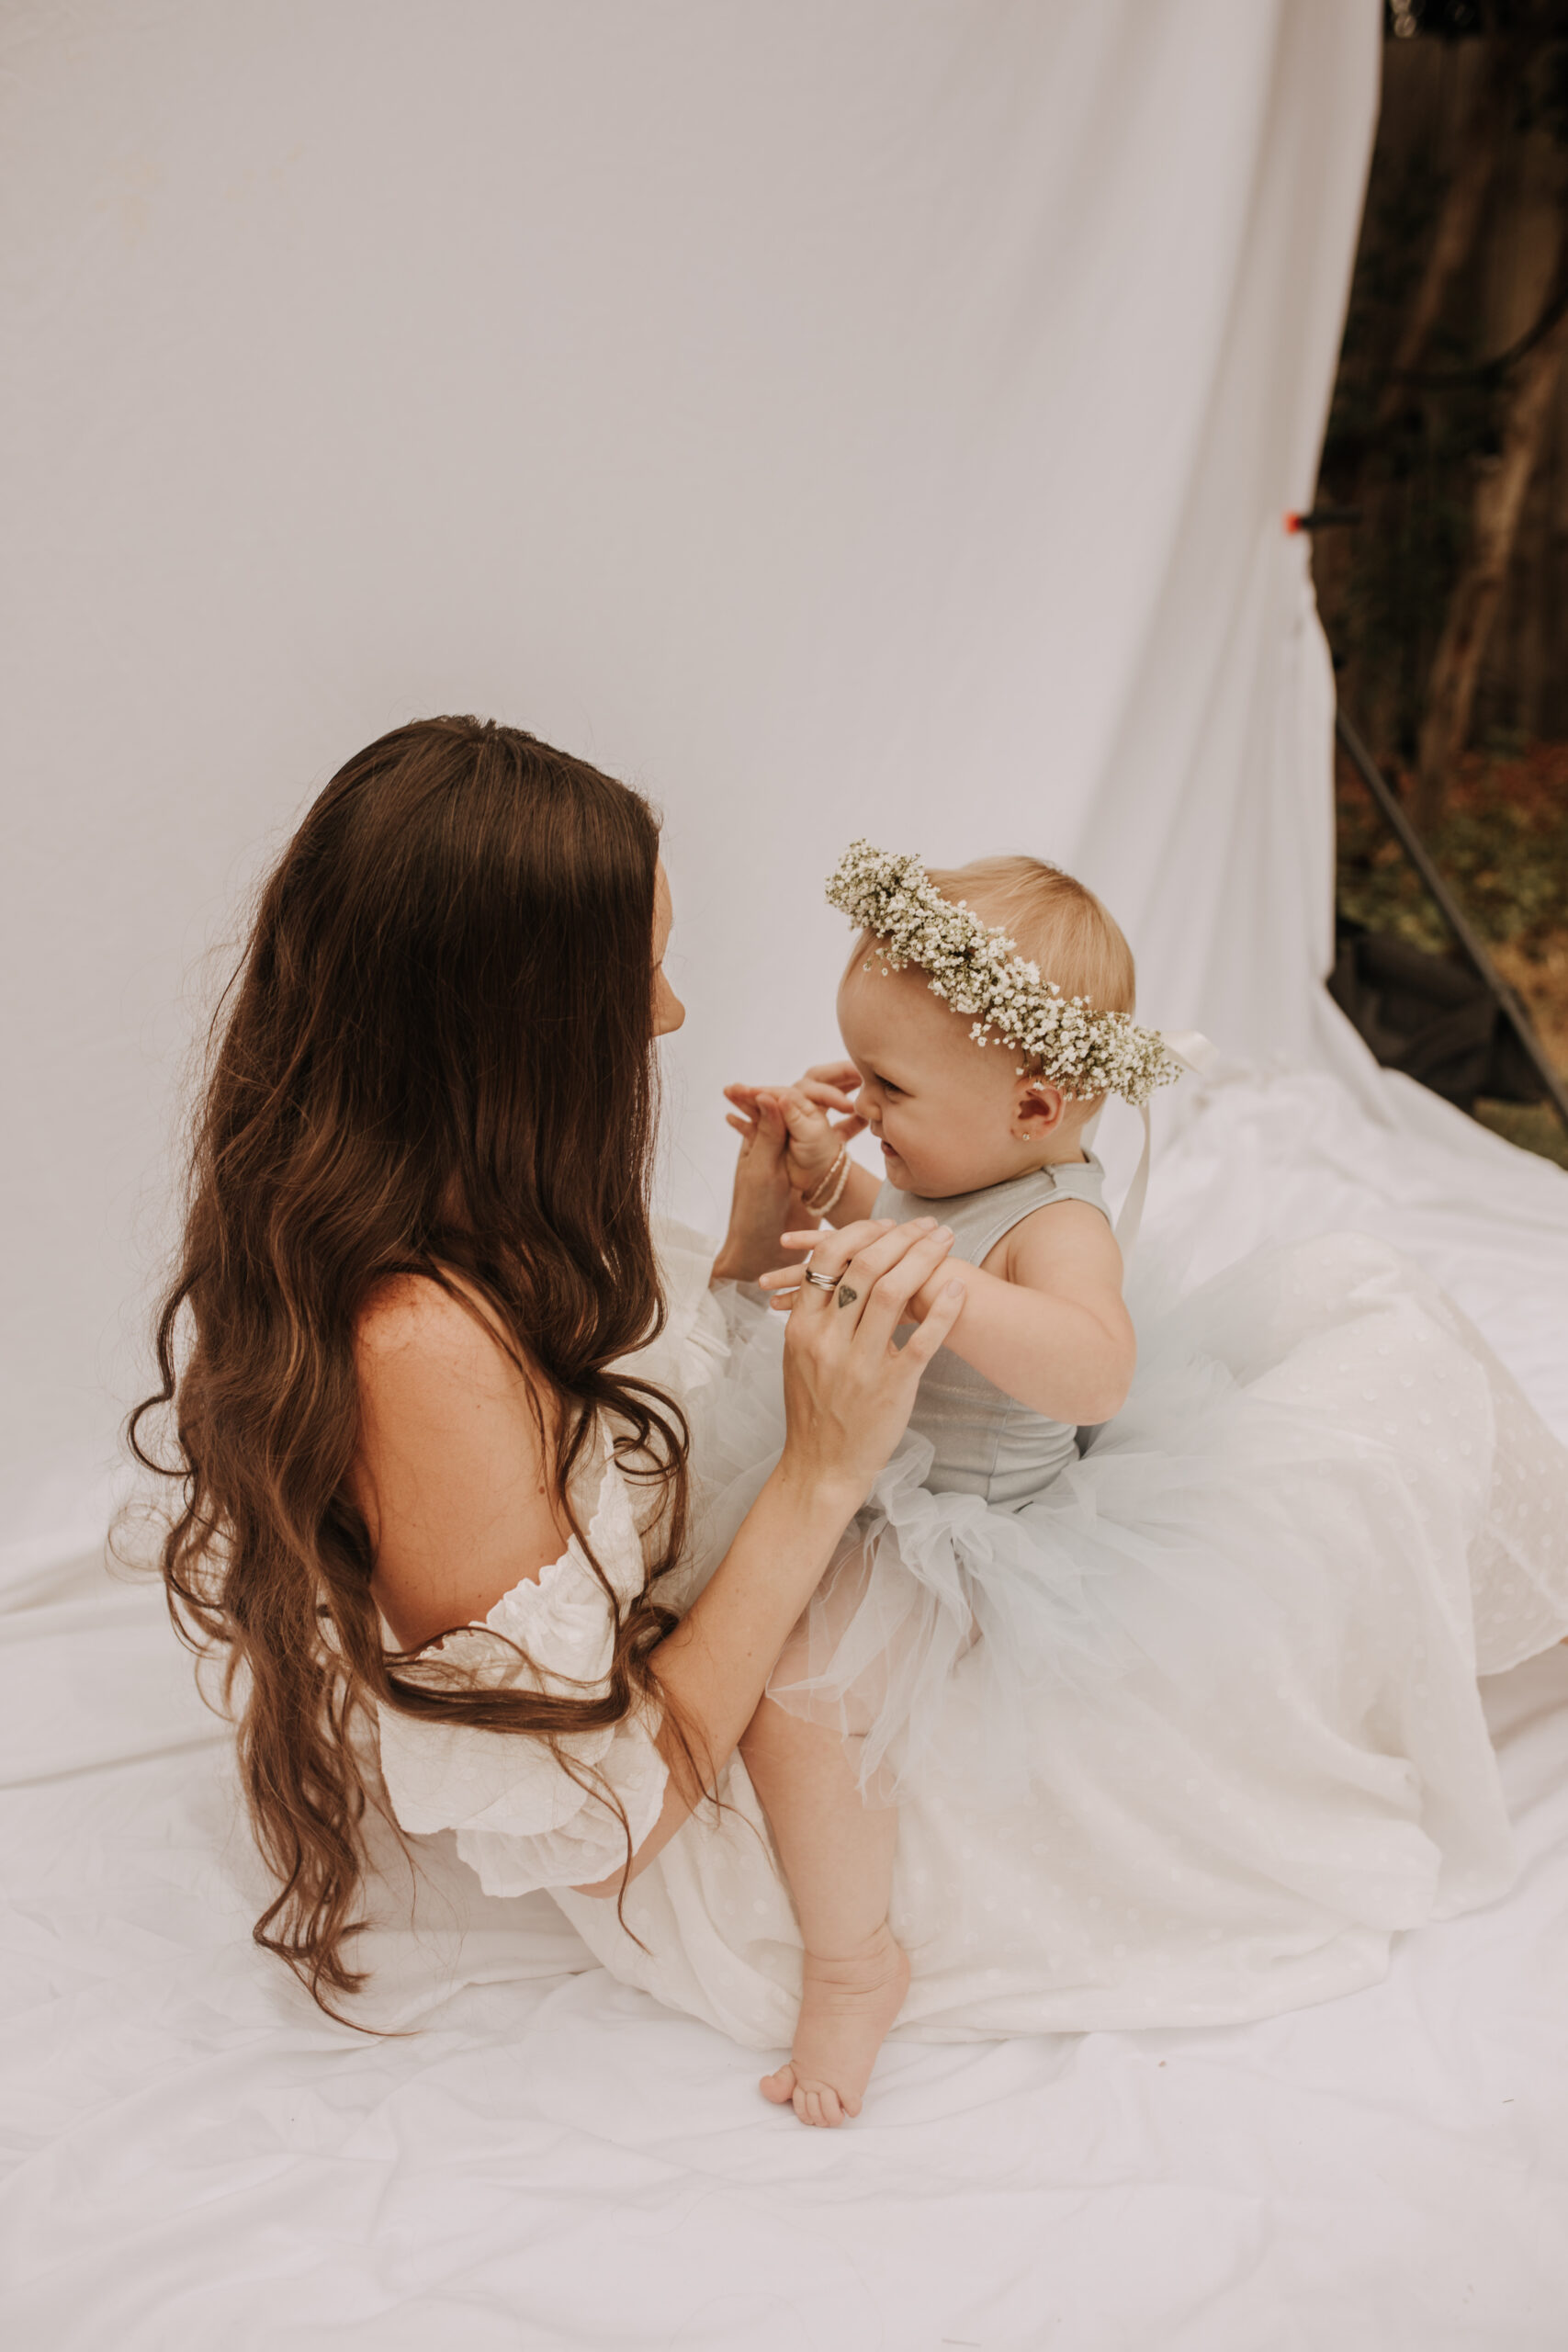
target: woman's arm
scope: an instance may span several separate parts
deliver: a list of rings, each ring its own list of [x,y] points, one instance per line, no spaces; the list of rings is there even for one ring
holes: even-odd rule
[[[627,1876],[636,1879],[683,1825],[734,1750],[752,1718],[779,1655],[864,1494],[852,1485],[816,1480],[781,1464],[767,1481],[720,1566],[681,1624],[660,1644],[652,1657],[657,1681],[689,1734],[690,1758],[668,1714],[656,1737],[671,1777],[660,1815],[625,1871],[575,1891],[597,1896],[616,1896]]]
[[[653,1652],[654,1674],[692,1741],[692,1758],[668,1720],[659,1737],[671,1777],[661,1815],[624,1872],[577,1891],[598,1895],[617,1894],[626,1875],[635,1878],[675,1835],[732,1753],[759,1703],[776,1660],[848,1524],[906,1427],[920,1374],[945,1340],[964,1302],[960,1287],[941,1279],[952,1235],[928,1218],[908,1226],[862,1225],[818,1242],[813,1267],[856,1295],[845,1310],[833,1291],[804,1285],[785,1340],[784,1379],[789,1431],[784,1454],[719,1566],[682,1623]],[[935,1294],[922,1326],[900,1349],[894,1339],[917,1291],[928,1285]]]
[[[661,1816],[632,1863],[634,1876],[679,1827],[730,1754],[754,1712],[774,1662],[848,1523],[906,1426],[919,1375],[963,1306],[962,1292],[938,1290],[922,1328],[901,1351],[894,1340],[917,1290],[932,1283],[952,1240],[925,1219],[914,1227],[865,1226],[833,1237],[823,1261],[858,1294],[848,1312],[829,1291],[810,1287],[785,1336],[784,1379],[789,1430],[784,1455],[726,1556],[685,1620],[654,1652],[654,1675],[689,1732],[696,1773],[667,1722],[659,1737],[671,1777]],[[569,1540],[550,1500],[547,1447],[556,1415],[478,1319],[435,1284],[411,1277],[387,1285],[363,1315],[356,1339],[362,1440],[350,1481],[376,1548],[373,1593],[400,1643],[412,1649],[455,1625],[480,1622],[504,1595],[561,1556]],[[615,1893],[622,1873],[590,1892]]]
[[[787,1135],[781,1114],[772,1108],[743,1123],[731,1117],[742,1138],[737,1162],[728,1228],[712,1270],[712,1280],[752,1283],[778,1260],[781,1233],[788,1229],[813,1227],[817,1221],[806,1208],[801,1194],[792,1186],[786,1161]]]

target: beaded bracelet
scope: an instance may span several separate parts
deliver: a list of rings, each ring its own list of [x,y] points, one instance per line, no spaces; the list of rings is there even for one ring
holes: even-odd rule
[[[822,1183],[803,1203],[804,1209],[811,1216],[827,1216],[837,1204],[847,1185],[851,1165],[848,1147],[842,1147]],[[826,1199],[818,1197],[828,1184],[833,1186]]]

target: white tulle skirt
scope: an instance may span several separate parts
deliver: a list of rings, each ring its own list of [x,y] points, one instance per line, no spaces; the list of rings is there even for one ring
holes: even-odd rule
[[[1501,1670],[1568,1631],[1568,1459],[1480,1337],[1420,1270],[1370,1237],[1340,1235],[1257,1255],[1166,1311],[1139,1314],[1139,1368],[1125,1408],[1031,1504],[1010,1511],[923,1487],[931,1446],[910,1436],[878,1478],[771,1679],[776,1702],[837,1731],[852,1747],[869,1802],[899,1802],[933,1784],[988,1808],[1022,1801],[1037,1778],[1042,1719],[1070,1692],[1074,1710],[1122,1720],[1156,1752],[1171,1740],[1135,1723],[1137,1690],[1178,1693],[1183,1722],[1235,1708],[1235,1658],[1250,1658],[1264,1715],[1300,1683],[1332,1693],[1331,1719],[1359,1724],[1393,1706],[1402,1681],[1430,1696],[1433,1678]],[[782,1444],[781,1317],[733,1290],[724,1302],[731,1352],[723,1377],[691,1399],[703,1563],[718,1557]]]
[[[1513,1880],[1515,1850],[1475,1676],[1512,1667],[1568,1631],[1568,1458],[1478,1336],[1420,1271],[1378,1240],[1345,1234],[1255,1255],[1173,1306],[1132,1295],[1141,1365],[1126,1408],[1031,1508],[1013,1515],[923,1490],[924,1446],[908,1441],[878,1481],[773,1678],[774,1695],[852,1742],[870,1796],[899,1802],[890,1923],[914,1965],[898,2035],[936,2040],[1241,2021],[1339,1996],[1382,1977],[1393,1933],[1496,1899]],[[720,1808],[702,1808],[615,1906],[562,1889],[556,1897],[616,1975],[758,2049],[787,2047],[802,1981],[798,1924],[761,1810],[738,1754],[719,1776]],[[730,1292],[721,1317],[706,1287],[707,1259],[692,1236],[668,1251],[671,1327],[639,1367],[682,1396],[693,1422],[697,1518],[691,1589],[710,1571],[774,1459],[782,1434],[781,1319]]]

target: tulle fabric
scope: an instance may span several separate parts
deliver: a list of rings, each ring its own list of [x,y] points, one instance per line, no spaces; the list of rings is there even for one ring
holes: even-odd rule
[[[1416,1269],[1378,1242],[1343,1236],[1253,1257],[1178,1305],[1134,1296],[1142,1363],[1128,1408],[1012,1530],[922,1491],[917,1442],[890,1463],[776,1679],[786,1703],[817,1712],[859,1746],[864,1777],[900,1804],[890,1920],[915,1969],[897,2034],[934,2041],[1238,2022],[1340,1996],[1382,1976],[1393,1933],[1496,1899],[1515,1875],[1514,1848],[1475,1676],[1517,1663],[1568,1629],[1568,1458],[1466,1322]],[[614,1905],[572,1890],[611,1873],[626,1850],[619,1818],[531,1742],[402,1720],[381,1726],[394,1805],[409,1828],[457,1830],[459,1850],[496,1892],[545,1886],[616,1976],[757,2049],[787,2046],[801,1991],[800,1933],[766,1823],[739,1754],[719,1773],[720,1808],[702,1807]],[[711,1244],[670,1227],[660,1237],[671,1314],[663,1335],[628,1366],[671,1390],[692,1419],[695,1528],[682,1580],[688,1599],[714,1569],[782,1440],[781,1324],[753,1294],[707,1289]],[[539,1671],[593,1677],[613,1631],[611,1597],[570,1557],[501,1604]],[[657,1816],[664,1779],[652,1724],[624,1724],[592,1765],[624,1807],[637,1842]],[[640,1588],[645,1492],[607,1462],[592,1532],[617,1596]],[[475,1672],[515,1671],[476,1628]],[[997,1801],[1010,1770],[1028,1781],[1023,1796]]]
[[[1371,1707],[1394,1645],[1434,1607],[1452,1620],[1451,1651],[1472,1676],[1516,1662],[1568,1627],[1568,1460],[1482,1340],[1419,1270],[1371,1238],[1340,1234],[1258,1255],[1171,1307],[1139,1313],[1139,1369],[1124,1410],[1032,1502],[1011,1511],[922,1487],[931,1445],[908,1437],[877,1480],[772,1677],[769,1694],[784,1708],[831,1728],[849,1744],[868,1802],[901,1802],[933,1783],[990,1808],[1023,1799],[1035,1778],[1042,1713],[1070,1690],[1075,1710],[1118,1711],[1128,1679],[1152,1675],[1194,1712],[1221,1702],[1237,1650],[1269,1657],[1306,1645],[1329,1679],[1363,1677]],[[781,1318],[733,1288],[722,1298],[730,1351],[724,1376],[690,1396],[700,1508],[695,1583],[721,1553],[782,1445]],[[1358,1696],[1341,1688],[1338,1702],[1354,1718]]]

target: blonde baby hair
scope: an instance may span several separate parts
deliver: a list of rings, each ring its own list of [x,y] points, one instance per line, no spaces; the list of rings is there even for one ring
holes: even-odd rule
[[[954,869],[929,869],[929,881],[946,899],[964,900],[985,923],[1001,926],[1015,941],[1019,950],[1068,997],[1080,996],[1096,1009],[1132,1014],[1135,1008],[1135,969],[1133,953],[1120,927],[1098,898],[1074,876],[1043,860],[1021,854],[984,857]]]

